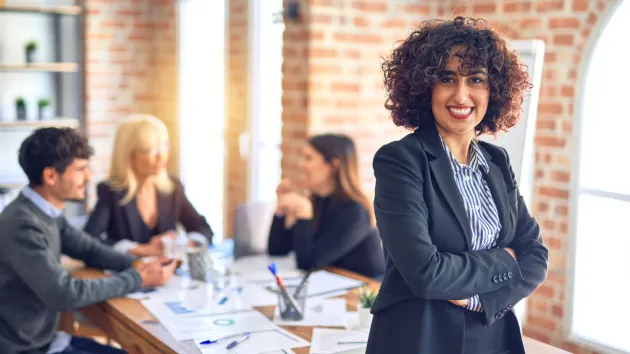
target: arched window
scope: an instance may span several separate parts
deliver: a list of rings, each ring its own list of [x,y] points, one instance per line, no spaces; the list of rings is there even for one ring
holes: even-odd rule
[[[630,82],[628,28],[630,21],[630,0],[618,2],[594,47],[589,62],[585,67],[582,95],[577,104],[580,117],[576,123],[576,147],[572,216],[574,258],[570,322],[571,334],[575,338],[600,348],[607,352],[614,350],[630,353],[630,307],[627,303],[630,287],[630,94],[628,86]]]

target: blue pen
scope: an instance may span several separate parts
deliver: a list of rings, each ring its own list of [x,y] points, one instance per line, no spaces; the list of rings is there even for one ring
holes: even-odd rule
[[[218,302],[218,305],[222,305],[226,303],[224,302],[227,302],[228,298],[229,297],[225,296]]]
[[[243,336],[229,344],[226,348],[227,349],[231,349],[233,348],[244,341],[249,338],[249,333],[245,333]]]
[[[213,344],[219,341],[233,337],[235,337],[240,335],[242,334],[232,334],[234,335],[230,335],[213,340],[206,340],[199,343],[201,345],[206,345]]]

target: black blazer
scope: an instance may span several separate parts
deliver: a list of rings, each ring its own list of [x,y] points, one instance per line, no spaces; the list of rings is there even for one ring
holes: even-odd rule
[[[274,216],[268,240],[268,251],[270,255],[287,255],[290,251],[295,250],[298,269],[311,270],[327,266],[333,266],[349,270],[370,277],[379,279],[383,274],[385,269],[384,257],[380,238],[376,229],[371,226],[369,216],[365,209],[357,202],[336,200],[330,197],[323,201],[326,206],[321,216],[317,230],[313,232],[313,225],[311,220],[298,220],[291,229],[284,229],[284,217]]]
[[[109,185],[103,182],[97,186],[98,200],[84,228],[86,232],[100,239],[103,232],[107,233],[107,237],[103,242],[112,245],[122,240],[126,239],[140,243],[146,243],[150,241],[150,237],[175,229],[178,222],[182,224],[187,232],[198,232],[204,235],[211,244],[213,232],[203,216],[198,213],[185,195],[183,186],[179,180],[172,178],[175,187],[172,195],[157,194],[158,212],[156,228],[150,231],[149,235],[145,232],[146,226],[140,215],[136,205],[135,198],[125,205],[121,205],[120,201],[124,196],[126,192],[112,190]]]
[[[518,323],[512,309],[517,302],[531,294],[545,279],[548,263],[548,250],[544,247],[538,224],[530,214],[519,191],[505,149],[483,142],[478,142],[491,170],[485,178],[497,206],[502,227],[495,249],[479,251],[471,251],[472,233],[461,196],[455,182],[452,170],[435,126],[431,125],[401,139],[381,147],[374,157],[373,165],[376,178],[375,201],[375,213],[386,256],[387,268],[379,293],[371,310],[374,315],[366,353],[444,353],[455,354],[464,353],[463,343],[465,326],[464,315],[467,310],[446,301],[466,299],[478,293],[484,309],[485,324],[489,326],[496,320],[505,316],[513,331],[518,331]],[[502,247],[513,247],[517,257],[515,261]],[[524,353],[523,343],[515,343],[516,352]],[[519,332],[514,337],[521,338]]]

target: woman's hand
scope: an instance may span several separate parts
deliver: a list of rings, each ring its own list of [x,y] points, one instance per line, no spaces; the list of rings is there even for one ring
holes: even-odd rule
[[[507,248],[502,248],[506,251],[516,260],[516,256],[514,250],[512,248],[506,247]]]
[[[174,240],[176,235],[174,231],[170,230],[162,234],[152,237],[148,243],[144,244],[139,244],[128,252],[132,254],[139,257],[149,257],[160,256],[164,255],[164,238],[170,238],[172,244],[172,240]]]
[[[450,302],[458,306],[464,307],[467,308],[468,306],[468,299],[463,299],[465,300],[447,300]]]
[[[278,186],[276,190],[277,197],[279,197],[284,194],[295,192],[295,188],[291,180],[287,179],[282,179]]]
[[[291,216],[297,219],[312,219],[313,215],[312,203],[311,203],[310,199],[300,194],[293,192],[283,195],[279,200],[279,204],[285,212],[286,214]]]

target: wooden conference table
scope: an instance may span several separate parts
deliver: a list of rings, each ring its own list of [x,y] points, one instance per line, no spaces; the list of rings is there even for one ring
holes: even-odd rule
[[[130,354],[152,354],[156,353],[175,354],[196,354],[200,353],[192,340],[186,341],[178,341],[174,339],[167,329],[157,322],[152,314],[137,300],[129,298],[117,298],[102,303],[91,305],[80,310],[90,323],[105,332],[109,338],[117,342]],[[105,276],[103,272],[95,269],[86,268],[76,261],[66,259],[62,262],[66,268],[72,271],[74,276],[80,278],[97,278]],[[525,345],[527,353],[542,354],[567,354],[568,352],[524,336]],[[342,269],[329,268],[328,271],[363,281],[371,287],[378,290],[380,284],[376,281]],[[305,339],[310,341],[312,333],[312,327],[293,326],[281,326],[285,329]],[[355,311],[358,303],[355,295],[349,293],[344,296],[347,301],[348,311]],[[271,319],[274,311],[273,306],[255,308]],[[297,354],[309,354],[309,347],[292,349]],[[62,329],[64,319],[69,326],[73,316],[65,313],[62,317]]]

